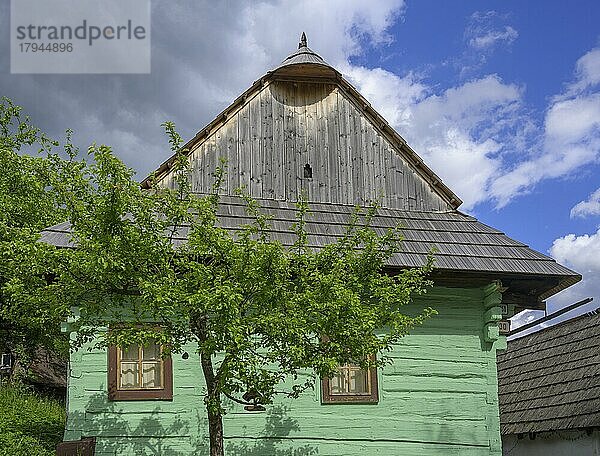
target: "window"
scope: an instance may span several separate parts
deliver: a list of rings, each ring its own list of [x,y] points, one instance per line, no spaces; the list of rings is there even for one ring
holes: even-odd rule
[[[322,378],[322,403],[378,403],[378,395],[377,372],[375,367],[368,369],[361,369],[357,364],[347,364],[339,367],[338,371],[332,378]]]
[[[125,348],[109,346],[108,357],[109,367],[108,371],[109,399],[114,400],[172,400],[172,360],[168,357],[163,359],[161,355],[161,347],[154,342],[144,346],[137,344],[133,344]]]

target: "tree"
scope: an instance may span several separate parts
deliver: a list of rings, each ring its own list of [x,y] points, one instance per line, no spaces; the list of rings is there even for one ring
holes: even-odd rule
[[[0,102],[0,209],[0,351],[18,353],[22,364],[37,346],[42,346],[65,353],[66,341],[59,333],[59,316],[36,308],[31,312],[30,304],[14,297],[21,295],[20,288],[43,280],[43,271],[35,271],[35,265],[41,265],[35,259],[45,247],[37,242],[40,230],[64,219],[66,215],[59,203],[51,187],[60,158],[50,153],[58,144],[48,138],[32,125],[30,119],[21,113],[21,109],[5,97]]]
[[[243,402],[240,395],[266,405],[279,393],[295,397],[314,384],[315,377],[332,375],[340,363],[355,362],[364,367],[389,363],[385,351],[433,312],[430,308],[413,318],[401,313],[401,307],[431,284],[425,279],[433,263],[391,275],[383,271],[384,262],[397,248],[401,238],[397,228],[379,236],[369,227],[376,208],[354,214],[342,239],[316,252],[308,248],[305,218],[309,208],[305,201],[298,202],[295,245],[288,249],[268,237],[269,222],[256,202],[240,191],[252,222],[236,235],[218,226],[219,187],[227,166],[223,163],[216,170],[212,195],[198,196],[191,191],[189,180],[190,171],[182,141],[171,123],[164,124],[173,150],[177,153],[175,191],[156,186],[143,191],[128,168],[112,154],[110,147],[93,145],[89,150],[90,162],[71,160],[57,166],[54,188],[72,226],[74,249],[44,249],[37,260],[46,268],[52,267],[52,281],[32,287],[31,298],[66,317],[71,307],[78,307],[77,346],[92,340],[99,346],[160,343],[170,352],[182,352],[184,344],[196,343],[206,386],[205,401],[209,425],[211,456],[223,455],[223,397]],[[299,380],[301,372],[311,372],[308,382]],[[180,244],[173,241],[187,232],[187,242]],[[384,352],[376,361],[368,355]]]

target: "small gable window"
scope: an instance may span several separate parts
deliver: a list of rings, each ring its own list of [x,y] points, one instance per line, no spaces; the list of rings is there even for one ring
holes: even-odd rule
[[[322,403],[326,404],[333,403],[378,403],[378,395],[377,370],[375,366],[368,369],[363,369],[359,366],[355,364],[347,364],[339,367],[337,373],[330,378],[323,378],[321,382],[322,398]]]
[[[309,163],[304,166],[304,178],[311,178],[313,177],[312,173],[312,169]]]
[[[109,360],[109,399],[114,400],[172,400],[172,362],[170,357],[162,357],[162,347],[154,342],[146,345],[133,344],[125,348],[110,346],[108,356]]]

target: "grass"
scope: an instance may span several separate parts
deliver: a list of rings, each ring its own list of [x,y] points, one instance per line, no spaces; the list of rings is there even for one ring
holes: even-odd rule
[[[56,445],[62,441],[65,422],[65,411],[64,404],[57,400],[41,396],[22,386],[5,384],[0,386],[0,456],[49,456],[55,454]]]

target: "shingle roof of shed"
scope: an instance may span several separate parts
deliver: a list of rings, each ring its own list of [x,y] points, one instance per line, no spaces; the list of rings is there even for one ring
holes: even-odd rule
[[[372,227],[380,232],[401,225],[404,240],[401,245],[402,251],[394,254],[388,261],[389,267],[411,267],[423,265],[432,247],[436,248],[436,267],[441,270],[546,276],[555,276],[561,278],[562,288],[578,281],[580,276],[549,257],[540,253],[494,229],[459,211],[439,212],[419,212],[380,208],[372,221]],[[320,248],[333,242],[342,235],[354,207],[345,205],[315,203],[310,205],[310,213],[307,217],[308,244],[314,248]],[[285,245],[291,245],[295,238],[292,228],[295,219],[296,209],[294,203],[274,200],[260,200],[259,204],[270,217],[271,238]],[[222,197],[219,212],[220,226],[236,231],[251,221],[246,212],[244,203],[237,197]],[[43,230],[41,241],[61,247],[72,247],[69,223],[63,223]],[[175,242],[180,243],[185,241],[187,230],[184,226]]]
[[[501,430],[502,434],[515,434],[596,427],[600,426],[600,309],[593,312],[556,325],[509,342],[507,350],[498,356],[499,395]]]

